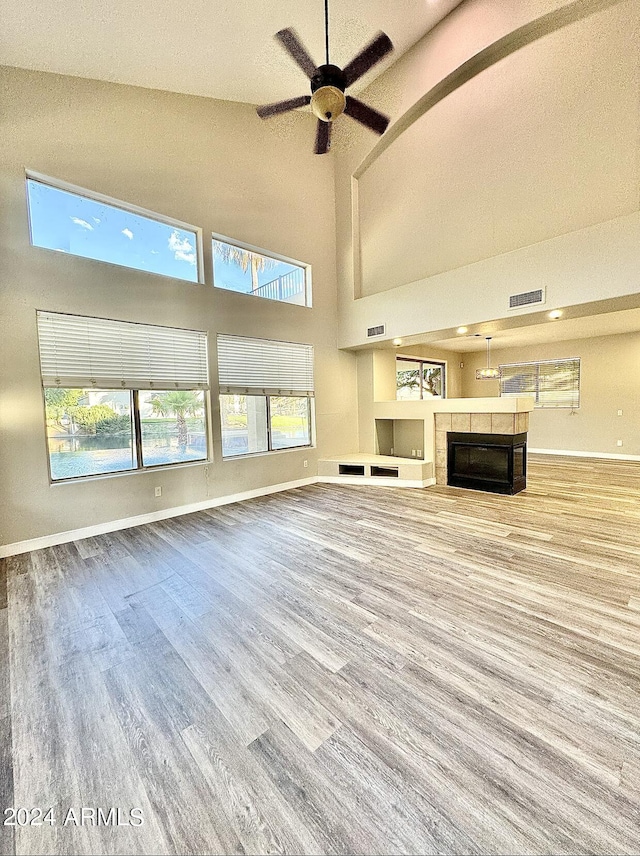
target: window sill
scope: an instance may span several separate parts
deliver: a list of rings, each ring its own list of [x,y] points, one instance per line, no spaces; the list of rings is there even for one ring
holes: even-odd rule
[[[310,444],[310,445],[291,447],[275,450],[268,450],[259,452],[238,454],[238,455],[223,455],[222,458],[223,463],[250,458],[254,458],[272,455],[278,455],[289,452],[308,450],[312,450],[316,448],[315,444]]]
[[[146,473],[160,473],[179,469],[190,468],[198,466],[210,466],[213,462],[212,458],[207,460],[192,461],[180,463],[159,465],[115,472],[81,476],[73,478],[53,480],[48,481],[51,488],[63,485],[91,482],[107,479],[118,478]]]
[[[242,292],[220,286],[213,285],[214,288],[218,291],[243,297],[255,298],[273,303],[305,309],[312,309],[313,305],[307,302],[305,297],[305,303],[296,303],[292,301],[277,299],[279,298],[272,298],[250,292]]]

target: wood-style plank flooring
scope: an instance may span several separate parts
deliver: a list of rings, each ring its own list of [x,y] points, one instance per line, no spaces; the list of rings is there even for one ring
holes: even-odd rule
[[[640,853],[640,464],[532,456],[527,491],[511,498],[443,487],[418,490],[361,486],[316,485],[0,561],[0,807],[53,808],[54,825],[0,827],[0,852],[23,854],[235,853],[587,854]],[[98,824],[111,807],[120,809],[122,825],[140,808],[142,826]],[[68,809],[88,809],[84,824],[62,824]]]

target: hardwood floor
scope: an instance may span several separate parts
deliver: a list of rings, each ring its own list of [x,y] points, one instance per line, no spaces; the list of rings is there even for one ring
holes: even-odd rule
[[[640,464],[532,456],[527,491],[512,498],[443,487],[415,490],[358,486],[317,485],[3,560],[0,569],[0,807],[53,808],[54,825],[2,827],[0,852],[21,854],[130,853],[562,853],[639,853],[640,845]],[[121,808],[121,826],[97,825],[96,808]],[[128,825],[131,809],[141,809],[144,824]],[[64,826],[69,807],[77,813]]]

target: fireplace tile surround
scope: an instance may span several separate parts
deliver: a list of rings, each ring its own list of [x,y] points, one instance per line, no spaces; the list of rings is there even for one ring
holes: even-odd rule
[[[521,434],[529,431],[529,412],[519,412],[517,413],[435,413],[435,476],[437,484],[447,485],[447,433],[452,431],[457,433],[500,434]]]

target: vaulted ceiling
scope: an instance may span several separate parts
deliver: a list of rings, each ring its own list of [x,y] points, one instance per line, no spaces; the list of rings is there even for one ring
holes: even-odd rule
[[[273,39],[273,34],[284,27],[294,27],[318,64],[322,62],[324,43],[324,0],[183,0],[179,4],[168,0],[141,0],[135,4],[124,0],[59,0],[50,4],[36,0],[3,0],[2,25],[0,29],[0,64],[256,104],[306,94],[308,84],[298,68]],[[341,66],[347,63],[379,29],[388,33],[397,50],[359,83],[359,89],[405,52],[462,0],[330,0],[331,61]]]

